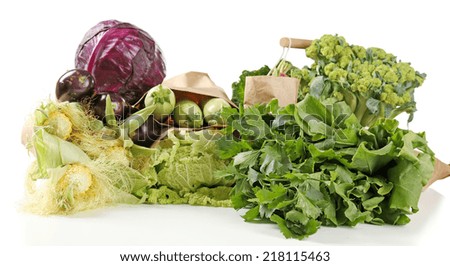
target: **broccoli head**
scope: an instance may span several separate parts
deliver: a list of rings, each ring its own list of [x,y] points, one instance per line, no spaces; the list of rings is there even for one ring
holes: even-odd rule
[[[327,34],[313,41],[310,47],[306,48],[306,56],[314,60],[312,66],[299,69],[294,69],[288,74],[301,79],[299,101],[308,93],[323,99],[333,98],[346,101],[360,121],[363,126],[370,126],[379,118],[393,118],[403,112],[410,113],[409,123],[412,119],[417,106],[414,100],[414,89],[422,85],[426,75],[417,71],[408,63],[398,61],[394,55],[380,48],[366,48],[356,45],[351,45],[341,36]]]

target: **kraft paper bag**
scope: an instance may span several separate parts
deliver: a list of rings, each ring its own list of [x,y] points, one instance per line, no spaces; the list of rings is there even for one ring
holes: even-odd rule
[[[270,102],[274,98],[278,99],[279,106],[283,107],[290,104],[295,104],[297,101],[298,91],[300,80],[296,78],[275,76],[250,76],[246,78],[244,97],[244,106],[250,106],[256,104],[266,103]]]
[[[171,78],[163,81],[162,85],[169,87],[173,90],[178,100],[179,98],[188,99],[192,100],[198,104],[206,99],[213,98],[221,98],[227,101],[231,106],[236,107],[236,106],[228,97],[224,90],[213,82],[207,73],[191,71]]]

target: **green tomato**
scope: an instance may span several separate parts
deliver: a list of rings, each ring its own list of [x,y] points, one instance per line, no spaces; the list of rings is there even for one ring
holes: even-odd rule
[[[145,98],[145,106],[147,107],[152,105],[156,105],[156,109],[154,111],[153,115],[156,120],[162,121],[168,117],[173,111],[175,107],[176,101],[175,95],[173,91],[169,88],[162,85],[157,85],[149,90]]]
[[[225,119],[222,117],[221,112],[224,107],[230,107],[230,105],[228,102],[221,98],[212,98],[205,103],[203,107],[203,114],[205,118],[206,123],[211,126],[214,125],[225,125],[226,123]]]
[[[174,120],[177,125],[181,127],[190,128],[199,128],[203,126],[203,115],[201,110],[199,106],[195,102],[188,100],[182,100],[176,104],[174,111]]]

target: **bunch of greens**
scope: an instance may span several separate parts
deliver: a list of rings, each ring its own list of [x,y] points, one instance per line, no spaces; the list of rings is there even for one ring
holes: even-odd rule
[[[348,225],[353,226],[359,223],[388,224],[402,225],[410,222],[407,215],[418,211],[418,202],[421,191],[433,172],[434,155],[427,145],[424,135],[398,128],[398,122],[391,119],[378,119],[371,127],[363,127],[349,106],[344,102],[324,102],[308,94],[304,99],[295,105],[278,108],[276,99],[266,105],[260,105],[238,110],[228,109],[228,126],[224,131],[224,135],[218,142],[218,151],[220,158],[232,161],[225,170],[218,172],[220,177],[236,179],[236,183],[232,191],[232,202],[235,209],[249,208],[243,217],[247,221],[270,222],[276,223],[286,237],[300,239],[316,232],[321,225],[330,226]]]

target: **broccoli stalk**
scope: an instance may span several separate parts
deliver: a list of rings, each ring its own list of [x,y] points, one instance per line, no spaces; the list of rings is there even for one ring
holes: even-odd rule
[[[344,97],[343,100],[348,104],[358,120],[360,121],[361,125],[372,125],[379,118],[384,117],[384,107],[385,106],[381,105],[377,113],[373,113],[367,106],[367,101],[368,99],[364,96],[360,94],[355,94],[348,91],[343,92]]]

